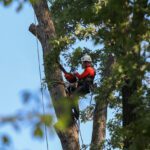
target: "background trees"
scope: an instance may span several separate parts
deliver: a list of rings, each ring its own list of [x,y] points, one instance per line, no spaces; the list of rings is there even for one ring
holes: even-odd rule
[[[54,81],[62,81],[61,71],[57,65],[56,60],[61,56],[65,58],[65,61],[70,62],[74,66],[78,66],[81,55],[86,51],[81,47],[71,49],[72,46],[78,41],[94,42],[96,46],[102,44],[101,48],[97,49],[88,50],[92,57],[96,66],[97,63],[97,72],[101,77],[96,81],[99,85],[95,92],[96,96],[95,101],[93,124],[93,132],[91,146],[90,144],[91,149],[100,149],[102,146],[105,139],[106,120],[107,112],[107,107],[113,108],[116,112],[113,119],[108,122],[108,128],[110,131],[111,138],[105,141],[105,149],[113,149],[117,148],[124,149],[149,149],[149,114],[149,86],[147,81],[149,70],[149,39],[150,35],[149,30],[149,9],[149,4],[148,0],[138,1],[134,1],[122,0],[118,2],[113,0],[103,1],[94,1],[62,0],[49,1],[49,6],[45,0],[37,2],[33,2],[32,5],[35,11],[39,25],[30,25],[30,31],[37,36],[43,48],[45,72],[46,76],[46,82],[52,97],[57,116],[60,120],[65,110],[62,106],[63,101],[65,104],[66,99],[61,99],[66,96],[65,91],[63,85],[59,84],[55,85],[51,83]],[[79,149],[77,126],[73,125],[74,126],[69,126],[64,132],[59,129],[56,130],[62,143],[64,149]],[[72,50],[68,56],[68,51]]]

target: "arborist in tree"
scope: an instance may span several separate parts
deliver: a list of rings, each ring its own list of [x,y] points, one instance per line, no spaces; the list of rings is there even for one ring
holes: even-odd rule
[[[71,83],[75,81],[77,81],[77,89],[75,91],[82,94],[85,94],[90,92],[90,88],[92,87],[94,78],[96,73],[95,74],[95,69],[93,68],[91,63],[92,61],[91,57],[87,54],[86,54],[81,58],[82,66],[82,67],[84,70],[82,74],[77,73],[79,72],[74,71],[72,74],[64,72],[65,77],[67,80],[68,81]]]
[[[90,92],[90,91],[93,87],[93,81],[96,73],[94,67],[93,69],[91,62],[92,64],[92,60],[91,57],[87,54],[86,54],[81,58],[82,66],[82,67],[84,70],[82,74],[77,73],[79,72],[73,71],[73,73],[68,73],[63,69],[62,69],[63,67],[61,66],[61,69],[64,73],[64,75],[67,81],[71,83],[74,83],[75,86],[73,86],[70,84],[71,85],[68,89],[70,97],[73,99],[77,96],[84,95]],[[79,110],[78,106],[74,106],[73,108],[74,110],[74,114],[76,119],[80,118],[79,117]]]

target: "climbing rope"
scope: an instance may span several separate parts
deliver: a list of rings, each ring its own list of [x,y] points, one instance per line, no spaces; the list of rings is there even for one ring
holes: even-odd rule
[[[80,126],[80,120],[75,120],[76,128],[77,126],[79,134],[81,141],[81,146],[82,144],[81,150],[83,146],[84,147],[85,144],[84,143],[81,131]],[[74,132],[73,129],[72,131]]]
[[[84,145],[84,143],[81,131],[80,126],[80,118],[78,121],[78,128],[81,141],[82,145]]]
[[[43,91],[44,93],[43,89],[42,80],[42,76],[40,64],[41,64],[40,61],[40,53],[38,40],[37,35],[37,30],[36,33],[36,42],[37,56],[38,61],[39,73],[40,82],[41,88],[40,89],[41,93],[41,97],[42,107],[43,114],[45,117],[46,112],[45,111],[44,100],[44,96]],[[47,132],[47,128],[45,123],[44,125],[44,129],[45,135],[44,133],[46,140],[46,144],[47,150],[49,150],[48,137]],[[36,16],[34,11],[34,21],[35,25],[37,25]]]
[[[93,93],[92,91],[90,97],[90,101],[89,105],[91,106],[92,105],[93,97]]]
[[[76,125],[78,129],[80,140],[81,138],[81,144],[82,146],[80,150],[85,150],[91,145],[88,145],[84,144],[82,133],[80,127],[80,119],[76,120],[75,121]],[[89,106],[92,106],[93,97],[94,93],[93,95],[93,90],[91,90],[90,95],[90,99]],[[93,88],[92,87],[92,89],[93,89]],[[92,114],[92,116],[93,116],[93,115]],[[92,118],[93,120],[93,117]]]

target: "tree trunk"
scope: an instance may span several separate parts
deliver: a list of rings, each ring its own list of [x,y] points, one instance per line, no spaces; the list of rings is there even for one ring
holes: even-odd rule
[[[102,99],[97,99],[96,104],[95,110],[94,110],[93,127],[92,137],[91,146],[90,150],[98,150],[103,149],[103,145],[105,140],[106,134],[106,129],[107,115],[108,99],[109,94],[110,94],[113,89],[113,86],[110,86],[110,88],[105,88],[102,91],[104,91]],[[103,80],[107,80],[108,77],[111,76],[111,68],[114,62],[114,57],[110,54],[108,57],[108,58],[103,74]],[[103,88],[103,86],[101,87]],[[105,84],[104,86],[105,87]]]
[[[102,149],[105,138],[106,133],[106,129],[107,113],[107,103],[103,103],[103,104],[97,101],[96,106],[94,113],[93,124],[93,132],[92,136],[91,149],[92,150]]]
[[[63,84],[61,84],[63,80],[62,78],[61,71],[58,66],[55,59],[50,59],[54,57],[52,52],[53,52],[52,46],[50,42],[50,40],[54,38],[56,36],[55,33],[55,29],[46,0],[38,0],[40,1],[35,1],[32,5],[38,21],[38,25],[37,26],[33,24],[30,26],[29,30],[38,38],[41,43],[43,50],[44,61],[44,65],[46,77],[46,79],[51,97],[53,102],[55,111],[58,121],[59,123],[60,117],[61,119],[66,112],[66,110],[62,104],[64,104],[63,102],[67,101],[67,100],[63,98],[66,97],[65,89]],[[57,127],[56,131],[60,139],[63,149],[64,150],[79,150],[79,144],[78,131],[77,126],[76,126],[74,121],[72,119],[72,122],[67,126],[66,130],[63,130],[63,131],[58,128]],[[54,82],[57,84],[52,84],[50,83]],[[70,118],[72,117],[70,112]]]

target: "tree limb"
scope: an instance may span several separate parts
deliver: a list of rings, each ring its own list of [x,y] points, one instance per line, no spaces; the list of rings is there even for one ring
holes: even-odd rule
[[[106,89],[104,88],[105,89],[104,93],[106,93],[103,95],[103,99],[97,99],[96,102],[96,106],[94,112],[93,124],[93,128],[92,137],[91,146],[90,150],[93,150],[102,149],[103,143],[105,139],[106,129],[107,114],[108,98],[109,95],[113,89],[112,86],[111,87]],[[105,68],[103,72],[103,78],[107,80],[107,79],[111,74],[111,68],[114,62],[114,58],[111,54],[108,56],[108,60],[106,64]],[[101,88],[103,88],[102,86]]]
[[[40,27],[35,25],[36,24],[31,24],[29,28],[29,31],[35,36],[39,39],[40,39]]]

